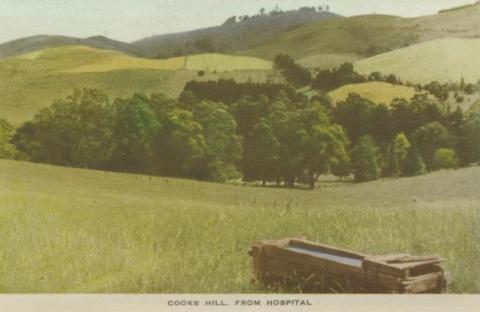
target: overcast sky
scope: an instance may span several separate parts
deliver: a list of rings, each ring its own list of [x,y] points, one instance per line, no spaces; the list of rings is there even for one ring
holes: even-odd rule
[[[378,13],[406,16],[415,16],[432,14],[441,9],[471,3],[476,0],[318,0],[314,1],[310,0],[0,0],[0,42],[38,34],[53,34],[83,37],[102,35],[115,39],[125,41],[132,41],[153,35],[189,30],[204,27],[217,25],[223,22],[227,17],[235,15],[251,15],[257,13],[261,6],[271,10],[277,3],[283,10],[296,8],[303,6],[316,6],[328,3],[333,11],[346,16],[363,14]]]

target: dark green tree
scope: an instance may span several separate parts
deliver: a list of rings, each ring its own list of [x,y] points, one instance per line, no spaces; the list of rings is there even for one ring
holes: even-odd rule
[[[303,158],[302,163],[308,178],[308,181],[311,189],[315,188],[315,184],[320,175],[332,172],[332,167],[338,165],[337,170],[341,170],[340,166],[346,166],[348,163],[348,155],[346,149],[346,142],[348,142],[343,130],[340,126],[327,123],[319,123],[309,128],[303,129],[299,131],[299,136],[301,141]]]
[[[445,127],[438,122],[431,122],[424,125],[418,129],[413,133],[413,142],[415,147],[417,147],[426,165],[428,171],[432,170],[433,166],[433,160],[435,152],[438,148],[444,147],[447,143],[448,139],[448,132]]]
[[[244,175],[244,179],[249,180],[261,180],[263,185],[265,186],[267,181],[276,180],[279,174],[278,170],[279,152],[280,144],[275,135],[271,124],[268,119],[262,118],[253,128],[249,136],[245,140],[245,152],[242,164]]]
[[[441,85],[439,82],[435,81],[432,82],[424,86],[424,90],[425,89],[435,96],[436,98],[442,102],[446,101],[448,99],[449,95],[447,87],[445,85]]]
[[[230,109],[231,113],[235,120],[237,124],[237,131],[241,136],[246,137],[248,136],[254,125],[258,124],[261,119],[267,117],[269,113],[270,107],[270,101],[268,97],[264,96],[260,96],[257,100],[251,97],[243,97],[232,105]]]
[[[379,155],[378,148],[375,144],[372,138],[368,136],[364,136],[360,138],[357,144],[354,148],[352,152],[352,160],[354,177],[356,182],[364,182],[376,180],[380,178],[381,171],[379,163]]]
[[[141,173],[153,173],[154,164],[155,160],[152,148],[152,140],[160,127],[160,124],[154,110],[150,105],[150,100],[144,96],[136,93],[132,98],[126,99],[117,99],[114,104],[115,106],[115,122],[113,128],[113,150],[110,165],[112,169],[124,172]]]
[[[296,88],[300,88],[310,84],[312,79],[310,71],[308,69],[304,68],[298,64],[288,55],[281,54],[277,55],[274,61],[274,65],[276,69],[281,71],[287,82]]]
[[[208,180],[208,164],[206,158],[206,145],[202,126],[194,120],[193,114],[189,111],[177,107],[168,111],[163,115],[157,116],[162,125],[156,129],[152,142],[152,146],[155,156],[155,169],[157,173],[162,175],[176,177],[194,178],[204,180]]]
[[[110,157],[112,132],[113,112],[107,96],[98,90],[84,89],[83,91],[75,90],[73,95],[64,100],[60,100],[36,114],[32,122],[27,123],[20,127],[13,139],[13,143],[17,146],[18,150],[26,155],[33,161],[66,166],[97,168],[103,168]]]
[[[350,63],[343,63],[340,67],[330,70],[322,70],[318,71],[316,76],[312,83],[312,87],[315,89],[327,92],[338,88],[344,85],[349,84],[360,83],[368,81],[366,78],[354,71],[354,66]]]
[[[239,138],[236,133],[237,125],[233,117],[229,114],[225,105],[219,103],[208,101],[203,101],[197,105],[193,111],[195,121],[199,123],[202,127],[206,145],[206,153],[208,168],[208,173],[205,179],[213,181],[223,182],[227,180],[236,179],[240,177],[240,175],[236,168],[237,164],[242,157],[242,147]]]
[[[462,164],[467,165],[472,163],[476,163],[480,162],[480,113],[474,112],[469,114],[465,122],[460,131],[460,134],[458,146],[458,155]]]
[[[346,129],[350,141],[355,145],[358,141],[360,137],[370,134],[372,129],[372,121],[376,108],[375,104],[363,98],[356,94],[350,94],[346,100],[338,104],[334,113],[334,117],[335,123],[338,123]]]
[[[279,175],[278,179],[284,178],[285,182],[285,186],[291,188],[295,186],[296,178],[301,171],[302,167],[302,157],[301,146],[298,134],[298,130],[300,127],[298,123],[299,119],[297,113],[292,111],[287,108],[286,99],[278,98],[272,104],[272,111],[268,118],[272,126],[274,133],[280,144],[279,154],[278,169]]]
[[[386,157],[387,159],[386,163],[386,167],[383,174],[385,176],[394,177],[402,175],[408,153],[411,147],[411,145],[404,133],[399,133],[395,138],[391,144],[388,148]]]
[[[409,177],[422,175],[426,173],[426,167],[425,162],[424,162],[420,152],[417,148],[411,148],[406,158],[403,172],[405,176],[409,176]]]

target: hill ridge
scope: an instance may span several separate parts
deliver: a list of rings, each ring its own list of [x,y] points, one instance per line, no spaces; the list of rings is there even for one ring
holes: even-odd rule
[[[42,34],[16,39],[0,44],[0,59],[7,58],[51,48],[65,46],[87,46],[98,49],[113,50],[125,53],[131,55],[138,55],[135,49],[129,44],[125,42],[114,40],[104,36],[92,36],[84,38],[80,38],[58,35],[46,35]]]

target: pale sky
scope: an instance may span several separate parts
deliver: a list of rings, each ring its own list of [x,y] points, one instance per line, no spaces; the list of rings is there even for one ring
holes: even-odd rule
[[[78,37],[82,38],[97,35],[102,35],[115,39],[129,42],[153,35],[176,32],[217,25],[233,15],[252,15],[257,13],[260,8],[265,7],[268,11],[278,4],[282,10],[294,9],[304,6],[318,6],[324,4],[329,4],[332,11],[346,16],[375,13],[381,13],[404,16],[415,16],[432,14],[441,9],[471,3],[476,0],[0,0],[0,42],[39,34],[62,35]]]

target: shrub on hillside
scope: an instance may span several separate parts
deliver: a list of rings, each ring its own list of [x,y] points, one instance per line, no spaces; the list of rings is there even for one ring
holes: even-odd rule
[[[14,130],[12,126],[5,120],[4,119],[0,119],[0,159],[5,158],[12,158],[14,157],[16,153],[15,148],[10,142],[12,136],[14,132]]]
[[[445,148],[441,148],[436,150],[433,161],[433,169],[436,170],[454,168],[456,167],[458,163],[457,156],[454,150]]]

